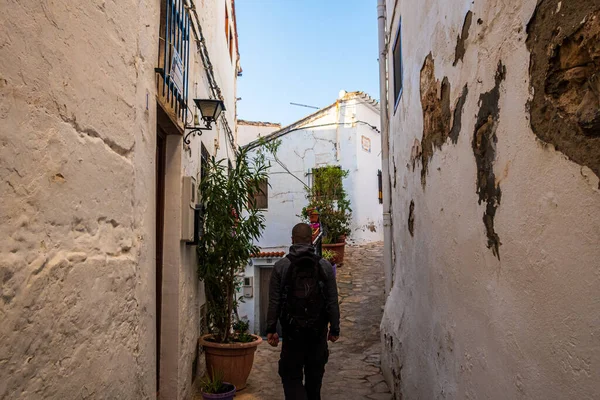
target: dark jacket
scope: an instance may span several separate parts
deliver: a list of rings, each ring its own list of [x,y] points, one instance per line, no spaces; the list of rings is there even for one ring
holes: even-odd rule
[[[289,272],[289,268],[291,261],[286,257],[277,262],[274,266],[273,272],[271,276],[269,294],[269,304],[267,318],[267,333],[275,333],[278,319],[281,311],[282,279],[283,275]],[[327,279],[326,283],[327,297],[326,309],[329,321],[331,335],[335,336],[339,336],[340,332],[340,314],[339,309],[337,285],[332,266],[327,260],[321,258],[320,265]],[[314,254],[314,246],[307,244],[296,244],[291,246],[289,254],[293,256],[299,256],[308,252]]]

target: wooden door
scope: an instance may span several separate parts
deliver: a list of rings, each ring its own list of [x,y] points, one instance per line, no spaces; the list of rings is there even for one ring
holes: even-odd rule
[[[259,289],[260,291],[259,296],[260,311],[259,309],[260,321],[260,332],[261,336],[266,336],[267,324],[267,318],[269,299],[269,291],[270,281],[273,270],[273,268],[259,268],[260,274]],[[278,321],[277,327],[277,331],[280,337],[282,337],[281,326]]]
[[[163,249],[164,221],[165,181],[166,143],[166,134],[157,126],[156,159],[155,158],[156,169],[156,289],[156,379],[157,392],[159,391],[160,375],[161,335],[162,305]]]

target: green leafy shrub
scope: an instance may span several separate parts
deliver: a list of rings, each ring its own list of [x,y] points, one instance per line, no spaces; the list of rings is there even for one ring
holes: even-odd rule
[[[239,284],[238,275],[243,272],[246,265],[252,254],[260,252],[254,244],[260,237],[265,227],[263,212],[257,209],[254,194],[260,191],[260,185],[266,178],[270,166],[263,151],[258,151],[253,159],[249,159],[248,150],[241,148],[236,154],[235,165],[229,170],[226,160],[216,160],[213,156],[206,165],[207,170],[200,184],[200,197],[204,212],[202,234],[198,247],[199,277],[205,284],[207,303],[208,330],[214,335],[214,340],[220,343],[225,343],[238,339],[232,335],[233,312],[237,307],[236,288]]]

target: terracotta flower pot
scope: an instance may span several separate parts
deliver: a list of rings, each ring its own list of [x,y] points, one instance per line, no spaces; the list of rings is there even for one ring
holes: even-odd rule
[[[213,371],[219,371],[223,373],[224,380],[234,385],[238,391],[244,389],[253,365],[254,356],[257,346],[262,343],[262,338],[255,335],[251,335],[257,340],[247,343],[219,343],[208,341],[213,335],[204,335],[199,340],[200,345],[204,347],[206,357],[206,365],[209,376],[212,376]]]
[[[320,214],[318,212],[314,211],[313,211],[309,214],[310,222],[312,223],[316,223],[320,220],[319,219]]]
[[[203,391],[202,395],[203,399],[206,400],[218,399],[223,400],[233,400],[236,392],[236,390],[235,386],[227,382],[223,382],[223,385],[229,386],[228,391],[224,393],[214,394],[204,393]]]
[[[336,243],[332,244],[323,244],[321,248],[326,249],[333,251],[335,253],[335,257],[334,258],[333,263],[337,264],[338,268],[343,266],[345,250],[345,243]]]

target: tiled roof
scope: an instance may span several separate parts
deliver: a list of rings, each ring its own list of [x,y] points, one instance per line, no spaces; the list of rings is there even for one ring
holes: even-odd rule
[[[252,257],[255,258],[280,258],[285,256],[285,252],[261,252],[258,254],[253,254]]]
[[[259,121],[250,121],[239,119],[237,121],[238,125],[260,126],[266,127],[270,127],[281,128],[281,124],[280,123],[276,123]]]

